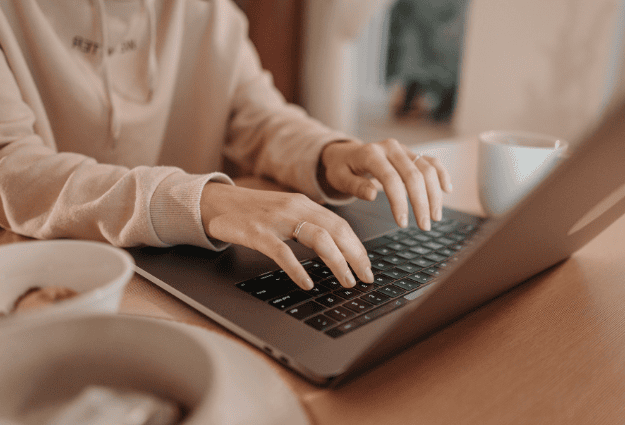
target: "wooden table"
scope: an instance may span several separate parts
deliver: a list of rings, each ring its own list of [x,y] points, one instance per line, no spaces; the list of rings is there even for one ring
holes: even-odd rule
[[[496,299],[391,359],[381,366],[336,389],[318,388],[279,365],[260,351],[231,335],[244,349],[251,350],[268,362],[297,394],[314,424],[326,424],[625,424],[625,217],[622,218],[562,264]],[[127,287],[121,310],[123,314],[142,315],[180,321],[230,335],[227,331],[136,274]],[[479,213],[476,179],[476,140],[450,142],[424,147],[421,151],[439,156],[451,171],[454,178],[454,194],[446,197],[446,205]],[[25,239],[6,231],[0,231],[0,243],[9,243]],[[254,181],[241,181],[242,184],[255,185]]]

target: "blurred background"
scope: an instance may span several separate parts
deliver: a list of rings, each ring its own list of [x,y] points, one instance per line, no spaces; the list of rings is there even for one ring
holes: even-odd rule
[[[574,142],[583,128],[596,117],[624,85],[622,74],[625,0],[535,0],[513,1],[489,0],[235,0],[250,20],[250,35],[258,50],[264,67],[273,74],[275,83],[287,99],[306,108],[310,114],[329,125],[369,141],[393,137],[409,145],[455,137],[469,137],[490,129],[524,130],[548,133]]]

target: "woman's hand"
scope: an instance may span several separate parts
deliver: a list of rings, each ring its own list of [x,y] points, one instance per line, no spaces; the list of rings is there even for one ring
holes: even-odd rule
[[[317,254],[345,287],[352,287],[357,283],[347,264],[349,264],[361,280],[368,283],[374,282],[370,261],[364,247],[347,222],[337,215],[301,194],[258,190],[251,189],[213,182],[209,182],[204,188],[201,200],[201,211],[203,224],[206,234],[221,241],[239,244],[261,252],[274,260],[298,286],[307,290],[313,288],[313,283],[306,271],[284,241],[296,237],[298,242],[314,250]],[[294,235],[296,229],[301,222],[298,234]]]
[[[424,230],[430,230],[431,226],[430,220],[440,221],[442,217],[442,191],[451,192],[452,188],[450,175],[438,159],[426,156],[419,156],[393,138],[377,143],[364,144],[356,140],[339,141],[327,145],[322,152],[318,174],[318,179],[326,193],[330,195],[337,192],[352,195],[364,200],[374,200],[378,192],[370,177],[376,178],[382,185],[388,197],[393,216],[400,227],[408,227],[408,198],[412,205],[419,227]]]

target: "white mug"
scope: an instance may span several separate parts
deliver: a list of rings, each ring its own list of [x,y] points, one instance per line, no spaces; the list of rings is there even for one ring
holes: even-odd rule
[[[568,143],[556,137],[542,134],[514,131],[487,131],[479,135],[478,185],[480,201],[485,212],[490,216],[499,216],[510,210],[542,180],[558,164],[567,156]]]

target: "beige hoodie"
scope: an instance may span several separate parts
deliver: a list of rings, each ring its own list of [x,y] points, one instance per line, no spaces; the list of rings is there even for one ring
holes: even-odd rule
[[[345,203],[325,197],[316,180],[316,168],[321,148],[331,141],[347,137],[309,118],[301,108],[286,104],[262,66],[248,37],[245,16],[228,0],[56,0],[0,0],[0,226],[34,238],[72,238],[106,240],[118,246],[191,244],[219,250],[227,245],[207,238],[201,223],[199,200],[203,186],[210,180],[233,183],[222,171],[227,158],[240,172],[266,176],[302,192],[318,202]]]

